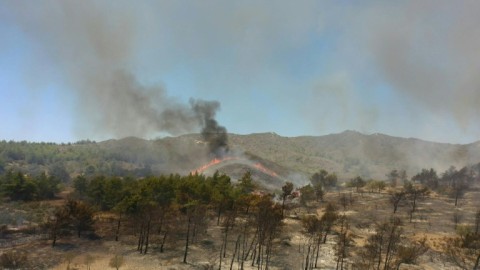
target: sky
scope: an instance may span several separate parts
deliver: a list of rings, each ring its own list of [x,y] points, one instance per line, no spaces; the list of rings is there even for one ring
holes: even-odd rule
[[[322,135],[352,130],[368,134],[379,133],[449,143],[469,143],[480,140],[480,15],[480,1],[457,1],[437,0],[403,1],[141,1],[0,0],[0,140],[60,142],[72,142],[85,139],[100,140],[133,136],[149,139],[201,131],[205,123],[196,113],[194,104],[210,104],[212,116],[231,133],[243,134],[273,132],[283,136]]]

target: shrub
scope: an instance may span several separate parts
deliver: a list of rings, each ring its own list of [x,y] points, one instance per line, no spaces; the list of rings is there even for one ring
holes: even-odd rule
[[[26,252],[22,251],[14,250],[9,250],[11,251],[7,251],[0,255],[0,267],[3,269],[17,269],[24,268],[26,267],[28,263],[27,256]]]

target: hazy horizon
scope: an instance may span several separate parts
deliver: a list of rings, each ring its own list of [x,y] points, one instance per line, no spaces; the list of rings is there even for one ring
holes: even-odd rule
[[[376,132],[370,133],[362,132],[354,130],[344,130],[342,131],[329,133],[327,134],[308,135],[303,135],[287,136],[271,131],[260,132],[244,133],[238,133],[228,132],[229,135],[247,136],[251,135],[260,134],[274,134],[278,136],[286,138],[307,137],[320,137],[334,135],[339,135],[348,132],[352,132],[367,136],[376,135],[381,135],[398,138],[405,139],[414,139],[422,141],[442,144],[465,145],[474,144],[480,142],[480,140],[477,140],[465,143],[455,143],[447,142],[433,141],[421,138],[415,137],[407,137],[397,136],[390,134]],[[182,136],[195,135],[201,136],[200,132],[195,133],[187,133],[173,136],[171,135],[162,136],[151,138],[146,138],[134,136],[128,136],[120,138],[110,138],[98,140],[87,138],[80,139],[72,141],[41,141],[19,140],[14,139],[10,140],[0,138],[0,141],[7,141],[20,142],[25,141],[29,143],[46,143],[63,144],[83,142],[89,141],[94,142],[102,142],[112,140],[119,140],[131,138],[135,138],[144,140],[151,141],[159,140],[167,138],[173,138]]]

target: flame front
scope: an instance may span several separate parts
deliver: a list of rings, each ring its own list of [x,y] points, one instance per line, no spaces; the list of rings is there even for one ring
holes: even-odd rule
[[[202,173],[210,167],[225,161],[237,159],[233,157],[226,157],[222,159],[215,158],[211,161],[208,163],[196,169],[191,172],[193,174],[198,173]]]
[[[273,177],[278,177],[278,174],[271,170],[265,167],[260,163],[259,162],[255,163],[252,166],[252,162],[245,159],[240,159],[236,157],[229,156],[221,159],[215,158],[208,163],[192,171],[191,170],[191,174],[200,174],[202,173],[211,167],[220,163],[231,160],[238,160],[246,162],[251,166],[260,171],[264,173]]]
[[[278,177],[278,175],[273,171],[266,168],[261,164],[260,163],[256,163],[255,162],[254,167],[257,169],[263,172],[264,173],[274,177]]]

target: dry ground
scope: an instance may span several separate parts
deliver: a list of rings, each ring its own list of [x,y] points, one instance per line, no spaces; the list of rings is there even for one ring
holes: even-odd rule
[[[94,270],[112,269],[108,264],[115,253],[124,256],[125,264],[119,269],[165,269],[169,270],[206,269],[218,269],[221,233],[221,227],[211,224],[207,232],[200,236],[191,247],[188,258],[189,263],[183,265],[182,260],[184,242],[168,243],[165,253],[160,253],[158,249],[159,238],[153,235],[151,249],[147,255],[141,255],[136,250],[136,240],[133,236],[121,237],[121,241],[115,243],[111,234],[100,230],[101,240],[90,240],[73,237],[61,239],[55,248],[50,247],[50,241],[33,238],[10,245],[4,245],[0,252],[4,252],[13,248],[27,251],[31,265],[28,269],[51,269],[60,270],[67,269],[66,257],[73,257],[69,269],[87,269],[85,258],[87,254],[96,258],[89,269]],[[425,237],[431,250],[421,256],[416,266],[402,266],[401,269],[459,269],[447,262],[442,252],[443,238],[455,235],[455,225],[452,218],[455,210],[463,216],[461,223],[467,225],[473,223],[475,211],[480,207],[480,193],[478,189],[470,189],[455,209],[453,199],[433,193],[427,198],[419,201],[417,211],[414,215],[412,222],[409,222],[408,205],[402,205],[396,214],[403,222],[404,236],[408,239],[420,239]],[[357,193],[347,189],[327,193],[325,200],[337,203],[339,212],[348,215],[356,246],[351,249],[350,263],[373,230],[372,223],[386,221],[393,215],[393,208],[389,202],[387,193]],[[301,269],[303,259],[302,250],[306,240],[302,232],[301,222],[297,217],[307,213],[316,213],[321,215],[325,202],[307,209],[299,208],[289,210],[281,234],[276,243],[271,269]],[[322,246],[319,269],[335,269],[334,244],[337,236],[333,235],[328,238],[327,244]],[[355,201],[345,211],[338,202],[341,193],[349,193]],[[230,261],[236,235],[233,233],[230,237],[229,248],[222,269],[230,269]],[[233,269],[238,269],[238,265],[234,263]]]

